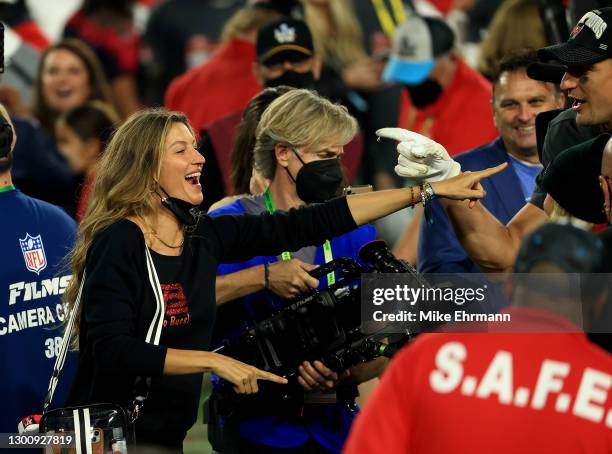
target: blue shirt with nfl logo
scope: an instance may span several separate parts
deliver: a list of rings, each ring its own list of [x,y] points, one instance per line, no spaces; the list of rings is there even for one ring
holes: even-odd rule
[[[63,332],[62,323],[65,311],[61,298],[70,280],[70,270],[65,264],[64,258],[74,243],[77,224],[61,209],[53,205],[27,196],[15,189],[5,187],[0,189],[0,211],[2,218],[0,225],[0,361],[2,365],[0,393],[0,432],[14,433],[21,418],[33,414],[40,414],[55,360],[60,347]],[[54,407],[63,405],[76,368],[76,355],[69,353],[53,402]]]

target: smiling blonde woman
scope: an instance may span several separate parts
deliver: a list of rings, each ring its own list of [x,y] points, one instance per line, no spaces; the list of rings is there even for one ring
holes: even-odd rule
[[[403,189],[338,198],[326,203],[273,214],[208,217],[192,210],[203,200],[199,178],[205,160],[196,148],[193,132],[184,114],[153,109],[135,113],[113,135],[103,155],[87,212],[81,223],[78,239],[71,256],[73,277],[64,299],[72,308],[82,283],[81,303],[75,333],[78,337],[80,363],[67,405],[80,405],[98,402],[130,403],[136,377],[151,377],[150,392],[135,426],[138,442],[180,451],[186,432],[195,422],[203,372],[210,371],[230,382],[238,393],[258,392],[258,379],[285,384],[285,379],[208,350],[215,314],[215,276],[218,263],[245,260],[254,256],[296,250],[308,244],[316,244],[354,229],[358,226],[417,202],[414,189]],[[484,195],[477,182],[501,168],[463,175],[431,185],[438,197],[477,199]],[[159,345],[145,341],[153,326],[152,320],[157,320]]]

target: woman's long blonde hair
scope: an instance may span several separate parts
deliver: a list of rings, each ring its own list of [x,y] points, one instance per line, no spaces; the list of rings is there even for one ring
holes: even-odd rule
[[[316,51],[324,63],[339,70],[366,57],[363,42],[363,33],[354,12],[351,0],[329,0],[328,6],[333,24],[332,30],[320,8],[311,4],[306,0],[304,4],[304,10],[305,20],[311,31]]]
[[[68,256],[72,273],[72,279],[64,294],[64,299],[71,311],[82,280],[87,253],[97,234],[110,225],[129,216],[135,216],[141,219],[154,211],[155,197],[154,193],[161,169],[161,164],[165,141],[171,127],[175,123],[183,123],[193,132],[185,115],[160,109],[147,109],[135,113],[120,127],[114,133],[104,151],[85,215],[80,224],[78,237],[74,246]],[[79,332],[79,323],[75,323],[75,333]]]

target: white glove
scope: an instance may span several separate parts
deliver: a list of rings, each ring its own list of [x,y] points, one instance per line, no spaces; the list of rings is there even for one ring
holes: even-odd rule
[[[446,150],[442,145],[420,134],[400,128],[383,128],[376,131],[377,136],[393,139],[399,142],[397,149],[399,154],[398,164],[395,168],[396,174],[419,184],[425,181],[430,182],[438,181],[453,177],[461,173],[461,165],[451,158]]]

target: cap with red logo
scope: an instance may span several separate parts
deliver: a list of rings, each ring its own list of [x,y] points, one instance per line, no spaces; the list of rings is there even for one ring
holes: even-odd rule
[[[609,29],[612,22],[612,7],[607,7],[589,11],[584,15],[573,29],[567,42],[547,47],[539,50],[538,53],[539,57],[545,59],[554,59],[569,67],[581,67],[588,66],[612,57],[611,40],[612,34]]]

